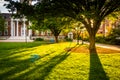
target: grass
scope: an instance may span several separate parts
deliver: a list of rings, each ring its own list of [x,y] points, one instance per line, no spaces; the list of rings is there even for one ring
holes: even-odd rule
[[[0,80],[119,80],[120,78],[120,52],[118,51],[107,49],[101,48],[97,48],[98,50],[98,54],[89,54],[88,51],[87,45],[77,45],[76,47],[75,43],[68,42],[62,43],[52,44],[48,44],[41,42],[34,42],[32,43],[0,43]],[[36,54],[40,56],[40,58],[34,62],[32,62],[30,61],[31,57],[31,55],[33,55]],[[71,48],[72,47],[71,51],[67,49]]]

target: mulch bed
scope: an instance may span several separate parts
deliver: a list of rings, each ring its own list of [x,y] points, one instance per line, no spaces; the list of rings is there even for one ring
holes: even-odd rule
[[[87,46],[80,46],[76,47],[70,47],[64,48],[66,49],[64,50],[69,52],[70,50],[70,52],[79,53],[89,53],[89,50]],[[97,47],[97,52],[100,54],[109,54],[116,53],[120,53],[120,51],[116,50],[109,49],[105,48]]]

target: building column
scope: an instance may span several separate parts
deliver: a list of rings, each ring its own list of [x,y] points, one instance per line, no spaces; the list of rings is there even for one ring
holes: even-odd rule
[[[13,18],[11,18],[11,36],[13,36]]]
[[[16,20],[17,26],[17,36],[19,36],[18,24],[18,19]]]

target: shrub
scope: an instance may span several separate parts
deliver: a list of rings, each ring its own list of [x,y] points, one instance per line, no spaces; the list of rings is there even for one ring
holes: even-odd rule
[[[66,41],[73,41],[71,38],[67,38]]]
[[[65,40],[68,41],[73,41],[70,37],[69,39],[66,35]]]
[[[120,39],[117,39],[117,37],[120,37],[120,29],[113,29],[111,33],[111,34],[106,37],[106,41],[107,41],[111,44],[113,44],[120,45]]]
[[[44,41],[44,39],[42,38],[36,38],[35,41]]]
[[[96,42],[102,43],[106,43],[106,41],[105,37],[99,36],[98,36],[94,39],[96,39]]]

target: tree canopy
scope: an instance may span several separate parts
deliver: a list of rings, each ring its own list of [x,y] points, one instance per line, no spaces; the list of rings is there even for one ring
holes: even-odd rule
[[[84,26],[88,32],[89,36],[90,45],[89,47],[90,53],[98,53],[96,52],[95,41],[95,37],[98,30],[103,19],[110,14],[114,12],[119,11],[120,7],[120,0],[43,0],[41,1],[35,5],[31,6],[32,5],[25,5],[28,3],[24,2],[21,6],[15,6],[20,14],[24,14],[25,16],[29,17],[33,16],[34,18],[35,19],[39,17],[43,17],[42,15],[40,16],[40,15],[36,17],[33,15],[43,14],[45,16],[46,14],[52,17],[55,16],[61,16],[61,15],[65,17],[71,17],[71,18],[76,20],[79,21],[84,24]],[[30,11],[33,11],[33,13],[30,13]],[[23,0],[26,1],[28,0]]]
[[[45,3],[49,5],[47,5],[45,10],[47,10],[46,12],[50,11],[54,12],[53,11],[57,13],[59,11],[58,15],[59,14],[61,14],[65,16],[68,16],[83,23],[84,25],[84,26],[88,32],[89,34],[90,44],[90,48],[89,46],[90,53],[96,53],[95,42],[95,36],[98,30],[103,19],[110,14],[119,10],[120,6],[120,0],[53,0],[46,2],[45,0]]]

